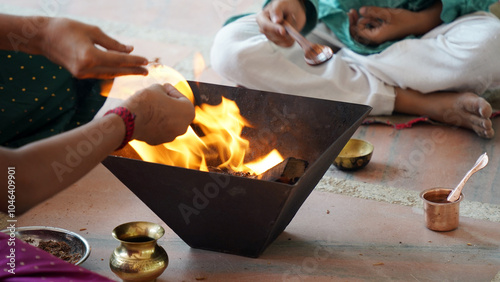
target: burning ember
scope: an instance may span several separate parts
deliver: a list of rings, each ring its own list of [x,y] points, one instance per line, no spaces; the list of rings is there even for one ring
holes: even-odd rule
[[[186,133],[169,143],[153,146],[141,141],[134,140],[129,143],[144,161],[205,171],[228,172],[234,172],[238,175],[259,175],[278,164],[284,160],[280,153],[275,149],[270,151],[265,157],[245,163],[245,157],[249,151],[250,146],[249,141],[240,136],[245,127],[252,127],[252,125],[240,115],[240,110],[234,101],[222,97],[222,102],[218,105],[203,104],[195,106],[196,115],[193,125],[189,127]],[[115,92],[120,93],[120,98],[124,99],[139,90],[155,83],[170,83],[194,103],[195,101],[193,93],[186,80],[174,69],[155,63],[150,66],[149,76],[129,76],[117,78],[113,84],[110,95]],[[195,58],[195,75],[199,76],[205,67],[203,58],[198,54]]]

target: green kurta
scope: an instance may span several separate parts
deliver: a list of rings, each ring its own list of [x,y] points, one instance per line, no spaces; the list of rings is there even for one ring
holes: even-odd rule
[[[366,46],[356,41],[350,36],[349,27],[349,21],[347,13],[351,9],[358,9],[363,6],[373,6],[393,8],[400,8],[415,11],[419,11],[430,7],[436,0],[305,0],[307,17],[307,22],[302,32],[305,34],[311,31],[316,25],[318,21],[325,23],[335,34],[341,42],[345,44],[349,49],[361,54],[371,54],[380,52],[396,41],[386,42],[377,46]],[[499,0],[473,0],[469,1],[463,0],[442,0],[443,6],[441,17],[444,23],[448,23],[460,16],[479,11],[487,11],[490,5]],[[266,6],[271,0],[267,0],[265,3]],[[414,38],[414,36],[410,36],[406,38]]]
[[[26,54],[21,52],[0,51],[0,146],[16,147],[69,130],[90,121],[102,106],[106,98],[100,96],[100,84],[98,80],[77,80],[67,71],[63,68],[54,64],[44,57]]]

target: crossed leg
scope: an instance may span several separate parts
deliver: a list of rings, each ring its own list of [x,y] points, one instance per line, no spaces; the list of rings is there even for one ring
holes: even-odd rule
[[[372,115],[390,114],[394,111],[409,114],[423,115],[446,124],[466,128],[485,138],[493,138],[494,132],[490,118],[492,107],[488,102],[474,93],[480,93],[489,88],[500,86],[500,72],[497,53],[500,45],[498,38],[490,35],[500,30],[500,20],[482,15],[473,15],[451,25],[442,26],[445,31],[438,29],[421,40],[404,41],[402,49],[398,43],[385,52],[370,56],[357,55],[342,47],[330,61],[320,66],[311,67],[303,62],[302,52],[298,46],[286,49],[274,46],[261,34],[255,21],[250,17],[243,18],[223,28],[216,37],[211,56],[212,67],[221,75],[234,82],[245,87],[311,97],[372,105]],[[447,40],[454,39],[453,44],[441,44],[442,34],[449,31]],[[476,35],[472,43],[469,36],[463,36],[465,31]],[[479,45],[476,39],[480,34],[484,40]],[[448,48],[458,48],[460,52],[456,52]],[[485,30],[485,21],[489,28]]]

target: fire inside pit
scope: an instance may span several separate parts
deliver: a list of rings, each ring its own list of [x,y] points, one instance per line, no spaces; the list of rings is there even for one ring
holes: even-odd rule
[[[270,147],[268,153],[264,156],[258,156],[249,151],[250,141],[242,137],[242,132],[247,128],[254,126],[241,115],[238,105],[233,101],[221,96],[221,102],[215,106],[205,103],[195,106],[196,116],[192,124],[184,135],[177,137],[174,141],[153,147],[143,142],[135,140],[129,143],[144,161],[205,171],[210,171],[231,174],[237,176],[256,177],[282,161],[283,157],[277,150]],[[193,96],[191,91],[184,95]]]
[[[285,160],[276,162],[273,168],[260,173],[256,178],[242,177],[234,175],[144,161],[130,145],[102,163],[150,208],[185,242],[191,247],[252,257],[258,257],[286,227],[352,135],[371,110],[368,106],[316,99],[196,82],[188,82],[199,105],[219,105],[223,99],[234,101],[243,117],[251,126],[242,127],[241,137],[248,141],[248,148],[243,159],[244,163],[263,158],[276,149]]]

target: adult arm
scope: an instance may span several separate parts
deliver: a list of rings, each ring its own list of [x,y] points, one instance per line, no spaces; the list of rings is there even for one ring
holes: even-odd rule
[[[147,70],[143,66],[148,64],[147,58],[128,54],[134,50],[132,46],[125,45],[108,36],[97,27],[69,19],[38,16],[29,17],[0,14],[0,49],[26,52],[32,54],[43,55],[55,63],[64,67],[76,77],[81,79],[88,78],[96,78],[107,79],[122,75],[147,74]],[[97,46],[102,47],[106,50],[98,49]]]
[[[17,149],[0,148],[0,178],[2,189],[0,204],[0,210],[7,213],[8,199],[8,167],[15,167],[15,206],[17,214],[23,213],[30,208],[64,189],[85,175],[97,165],[119,146],[123,140],[126,132],[124,121],[118,115],[110,114],[68,132],[32,143]],[[171,85],[155,85],[137,93],[121,105],[136,114],[135,128],[132,138],[144,141],[153,145],[171,141],[177,136],[184,133],[194,117],[194,108],[190,101],[179,92]]]

